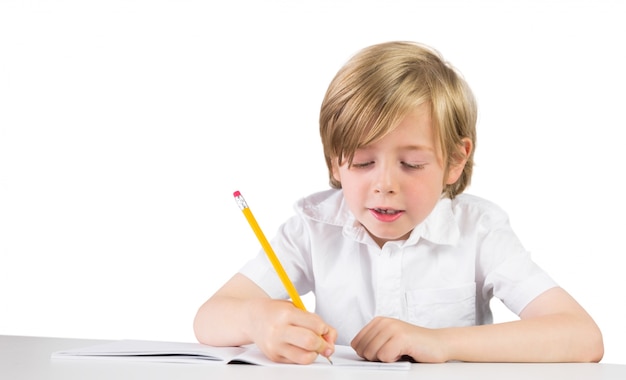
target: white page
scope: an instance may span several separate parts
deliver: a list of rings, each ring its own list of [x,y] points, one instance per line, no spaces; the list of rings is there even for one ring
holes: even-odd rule
[[[401,362],[387,363],[367,361],[356,354],[356,352],[349,346],[336,345],[334,354],[331,357],[333,364],[331,365],[326,358],[321,355],[317,357],[316,361],[308,366],[329,368],[330,366],[335,367],[369,369],[400,370],[406,370],[410,369],[410,363],[405,361]],[[283,364],[274,362],[269,359],[255,346],[248,346],[247,350],[236,357],[237,360],[265,366],[300,366],[296,364]]]
[[[178,362],[203,361],[230,362],[235,357],[245,351],[246,347],[217,347],[193,343],[169,342],[138,340],[121,340],[56,352],[52,353],[52,358],[56,359],[65,358],[77,359],[84,358],[127,358],[144,360]]]
[[[165,362],[184,362],[203,363],[226,364],[232,361],[237,361],[266,366],[286,366],[291,365],[273,362],[269,359],[254,345],[238,347],[218,347],[205,345],[198,343],[165,342],[155,341],[132,340],[121,340],[56,352],[52,354],[52,359],[122,359]],[[369,369],[409,370],[410,366],[409,362],[384,363],[367,361],[357,355],[351,347],[338,345],[331,359],[335,367],[344,367]],[[320,367],[327,367],[332,365],[325,358],[320,356],[309,366]]]

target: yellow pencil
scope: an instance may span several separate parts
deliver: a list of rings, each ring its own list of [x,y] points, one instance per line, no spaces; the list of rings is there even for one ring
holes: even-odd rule
[[[294,305],[300,309],[306,311],[306,309],[295,287],[291,281],[279,260],[257,222],[245,200],[239,191],[235,191],[233,194],[237,203],[258,239],[271,263],[283,284]],[[328,361],[332,364],[331,358],[327,357]]]
[[[287,291],[294,305],[302,310],[306,310],[306,309],[297,291],[274,252],[272,248],[258,224],[249,207],[240,192],[236,191],[234,194],[235,199],[250,225],[262,246],[270,261]]]

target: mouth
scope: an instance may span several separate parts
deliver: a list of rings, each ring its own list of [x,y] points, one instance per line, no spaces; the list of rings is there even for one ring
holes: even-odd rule
[[[380,221],[387,222],[391,222],[396,220],[405,213],[403,210],[399,210],[387,208],[370,208],[370,212],[374,217]]]
[[[397,214],[398,213],[403,211],[391,209],[375,208],[374,209],[370,209],[377,213],[389,215]]]

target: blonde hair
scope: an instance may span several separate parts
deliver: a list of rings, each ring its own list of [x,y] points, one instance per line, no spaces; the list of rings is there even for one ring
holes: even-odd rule
[[[473,155],[476,142],[476,129],[477,109],[474,97],[468,85],[452,66],[445,62],[438,52],[426,46],[410,42],[389,42],[368,47],[360,51],[340,69],[330,84],[322,103],[320,115],[320,132],[329,173],[330,185],[334,188],[341,188],[341,183],[334,178],[332,172],[333,159],[342,164],[346,158],[351,165],[355,151],[382,138],[396,127],[405,115],[415,107],[426,102],[430,102],[435,136],[447,172],[451,164],[463,159],[459,154],[459,147],[463,146],[462,138],[471,139],[472,147],[460,178],[444,188],[445,195],[452,198],[461,193],[470,183],[473,166]]]

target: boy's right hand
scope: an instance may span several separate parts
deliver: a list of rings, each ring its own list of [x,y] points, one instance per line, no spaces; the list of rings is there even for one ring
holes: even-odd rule
[[[249,305],[250,331],[247,332],[251,339],[270,360],[283,363],[311,364],[319,354],[329,358],[334,351],[334,346],[337,336],[336,330],[324,322],[318,315],[299,309],[288,301],[265,298],[248,299]]]

